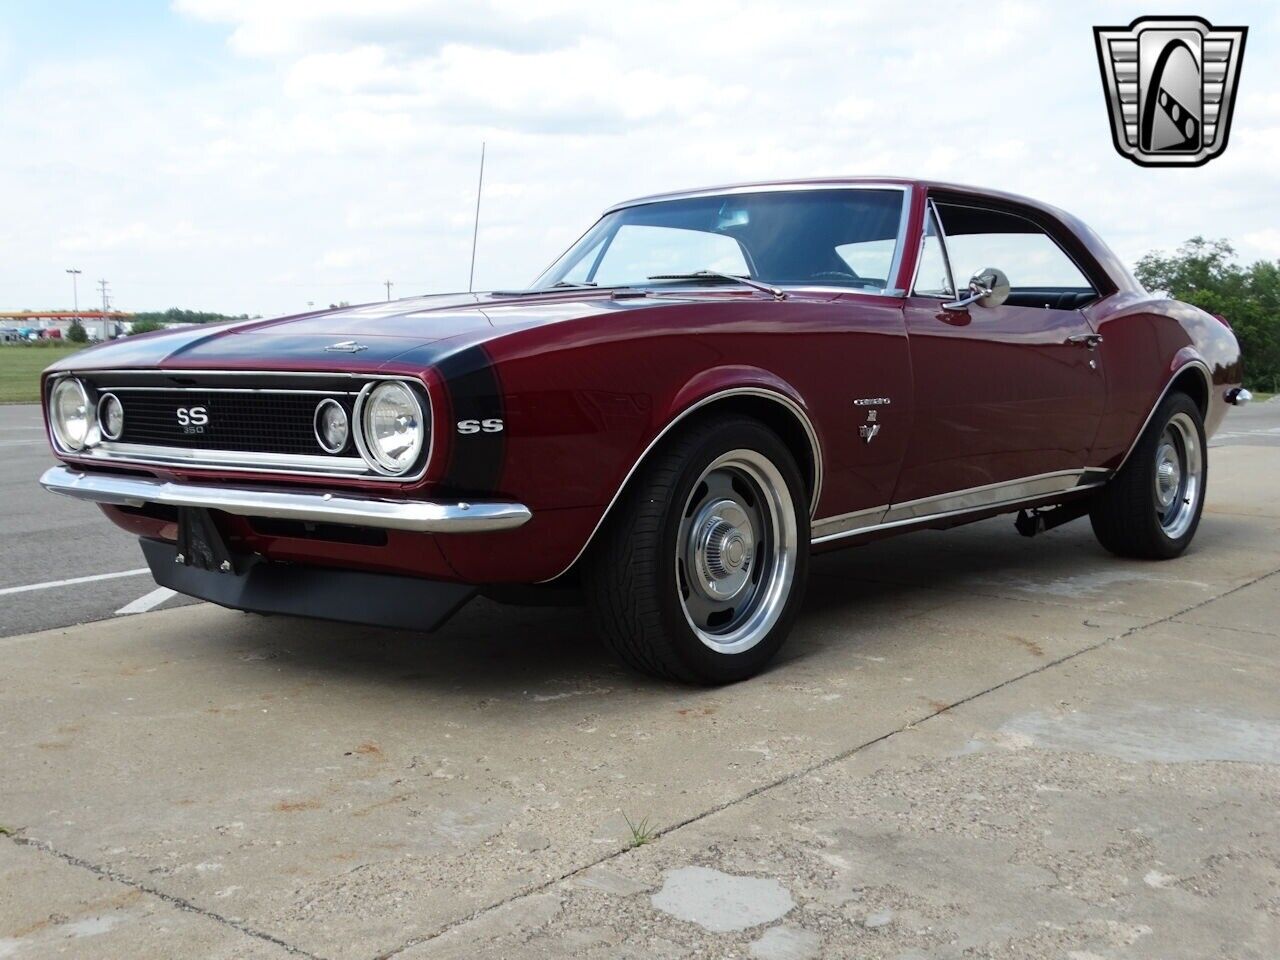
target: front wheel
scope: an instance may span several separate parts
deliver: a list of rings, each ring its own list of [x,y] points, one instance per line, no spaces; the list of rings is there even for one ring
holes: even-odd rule
[[[620,659],[643,672],[688,682],[716,685],[744,679],[760,671],[783,643],[799,607],[808,568],[808,510],[804,485],[793,455],[773,432],[754,420],[736,417],[698,424],[683,431],[644,466],[610,518],[583,571],[588,595],[601,634]]]
[[[1123,468],[1097,496],[1090,513],[1093,530],[1103,546],[1117,555],[1150,559],[1168,559],[1180,555],[1192,541],[1200,520],[1207,482],[1208,464],[1203,418],[1198,405],[1184,393],[1174,391],[1161,403]]]

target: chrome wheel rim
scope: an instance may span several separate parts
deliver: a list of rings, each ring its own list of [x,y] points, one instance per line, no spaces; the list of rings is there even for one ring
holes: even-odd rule
[[[1153,479],[1157,518],[1164,533],[1172,540],[1184,536],[1194,520],[1201,491],[1203,472],[1203,455],[1196,426],[1188,414],[1179,412],[1167,423],[1156,448]]]
[[[687,622],[704,645],[719,653],[734,654],[750,649],[762,641],[782,615],[794,579],[798,540],[794,503],[784,477],[767,457],[751,449],[730,450],[711,463],[696,481],[682,511],[676,546],[676,584]]]

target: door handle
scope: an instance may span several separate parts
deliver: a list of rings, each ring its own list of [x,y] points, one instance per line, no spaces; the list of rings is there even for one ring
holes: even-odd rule
[[[1090,350],[1094,349],[1104,341],[1102,335],[1095,333],[1086,333],[1068,336],[1065,341],[1067,344],[1087,346]]]

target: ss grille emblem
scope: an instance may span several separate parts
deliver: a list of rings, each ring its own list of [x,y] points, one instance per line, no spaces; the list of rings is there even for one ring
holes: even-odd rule
[[[202,434],[209,421],[207,408],[203,406],[195,406],[193,407],[181,407],[176,409],[176,419],[185,434]]]

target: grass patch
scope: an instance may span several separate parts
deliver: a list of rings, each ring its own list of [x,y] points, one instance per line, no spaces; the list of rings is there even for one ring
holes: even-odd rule
[[[0,345],[0,403],[33,403],[39,401],[39,375],[44,369],[70,353],[83,349],[83,345],[50,343],[38,345],[8,344]]]
[[[14,831],[4,825],[0,825],[0,836],[4,836],[8,837],[14,835]]]
[[[623,816],[629,831],[628,846],[633,849],[651,842],[656,838],[656,830],[650,823],[650,819],[646,816],[634,824],[624,811]]]

